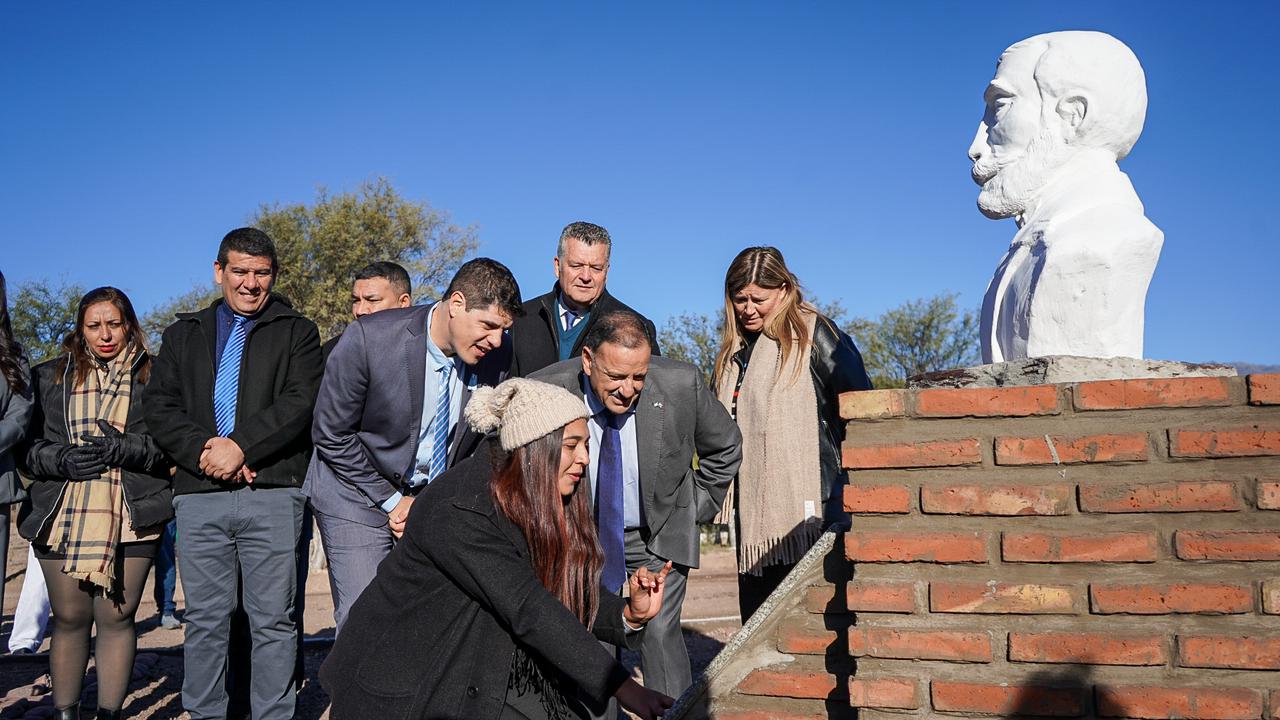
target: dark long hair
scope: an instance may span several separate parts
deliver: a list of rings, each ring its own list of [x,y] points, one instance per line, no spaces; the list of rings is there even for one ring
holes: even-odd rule
[[[599,604],[599,585],[603,562],[603,554],[582,482],[568,498],[562,497],[557,487],[564,431],[562,427],[513,451],[502,460],[490,484],[491,493],[500,511],[520,528],[528,544],[535,574],[544,587],[561,601],[588,628],[592,627]]]
[[[86,312],[89,307],[100,302],[109,302],[118,308],[125,323],[128,343],[143,353],[138,372],[139,381],[145,383],[149,377],[150,363],[145,336],[130,300],[121,290],[108,286],[92,289],[82,297],[78,304],[74,328],[64,339],[62,347],[64,352],[59,361],[57,368],[58,383],[64,375],[70,362],[73,370],[73,385],[78,386],[83,383],[97,358],[92,353],[84,336],[83,325]]]
[[[22,369],[21,358],[23,354],[23,349],[13,336],[10,316],[7,303],[7,289],[4,275],[0,272],[0,372],[9,386],[12,393],[16,395],[24,393],[27,388],[27,379]]]

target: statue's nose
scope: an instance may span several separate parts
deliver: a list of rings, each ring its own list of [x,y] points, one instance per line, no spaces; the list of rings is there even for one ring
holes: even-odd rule
[[[987,141],[987,128],[985,122],[980,122],[974,139],[968,149],[967,156],[971,161],[976,162],[988,152],[989,148]]]

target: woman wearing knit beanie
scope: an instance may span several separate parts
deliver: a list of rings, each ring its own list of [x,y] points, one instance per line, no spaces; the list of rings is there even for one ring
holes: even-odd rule
[[[600,587],[603,554],[597,539],[584,481],[589,458],[586,404],[563,389],[533,380],[511,379],[494,388],[476,388],[466,407],[466,419],[475,430],[491,434],[479,453],[438,477],[415,501],[402,539],[379,567],[376,578],[355,603],[333,650],[321,668],[321,681],[332,699],[331,718],[342,720],[372,717],[530,720],[588,717],[589,709],[600,712],[611,696],[641,719],[659,718],[673,700],[636,684],[600,640],[618,645],[634,645],[644,624],[660,611],[666,572],[638,571],[630,580],[628,601]]]

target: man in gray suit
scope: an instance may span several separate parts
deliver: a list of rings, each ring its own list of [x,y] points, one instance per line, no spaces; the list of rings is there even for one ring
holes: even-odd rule
[[[328,561],[338,631],[352,605],[374,576],[378,565],[400,535],[415,495],[445,469],[475,452],[481,438],[459,420],[475,386],[500,383],[510,363],[509,344],[504,342],[506,331],[520,311],[519,287],[507,268],[492,259],[480,258],[465,263],[454,276],[443,300],[432,305],[385,310],[359,318],[346,329],[328,360],[316,403],[312,431],[315,450],[304,487],[313,507]]]
[[[691,364],[652,355],[644,320],[631,311],[613,311],[599,318],[584,339],[582,357],[556,363],[529,377],[561,386],[583,397],[590,413],[590,491],[605,558],[604,585],[618,591],[628,574],[642,566],[657,569],[670,560],[674,567],[667,577],[662,611],[648,625],[640,647],[645,686],[676,698],[692,683],[689,659],[679,627],[688,570],[699,566],[699,525],[715,517],[741,461],[741,435],[735,423],[704,382],[700,371]],[[691,464],[697,453],[697,469]]]

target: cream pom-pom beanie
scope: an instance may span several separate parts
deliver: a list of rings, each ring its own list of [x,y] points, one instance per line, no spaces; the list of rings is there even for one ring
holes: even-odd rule
[[[502,448],[509,451],[546,435],[576,419],[590,417],[584,401],[561,387],[538,381],[520,378],[505,380],[495,387],[477,387],[465,407],[465,416],[470,426],[478,432],[487,433],[497,430]]]

